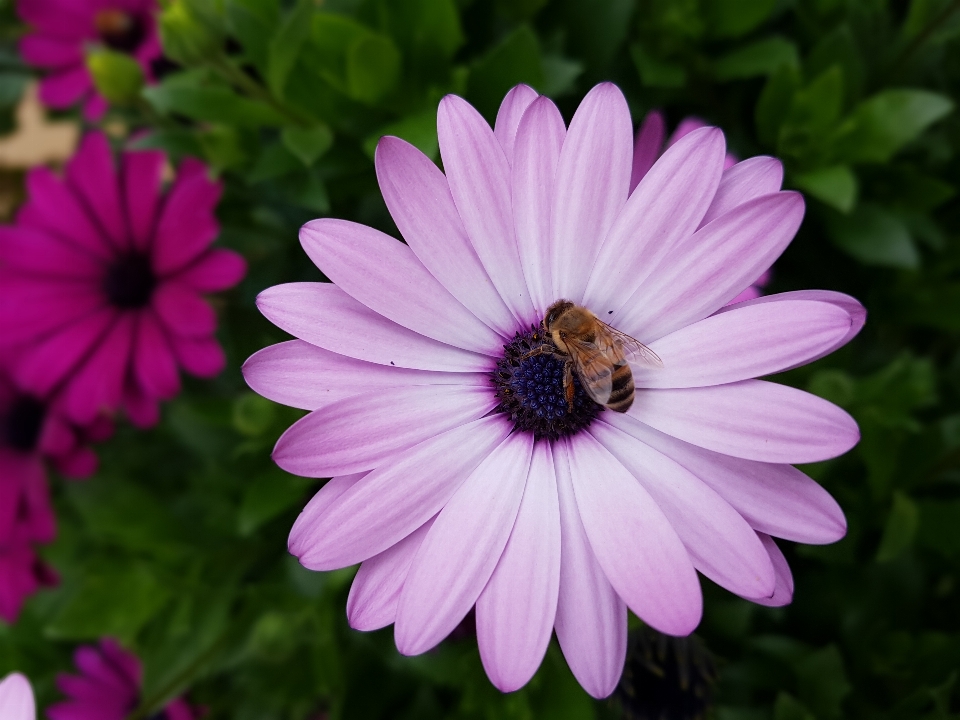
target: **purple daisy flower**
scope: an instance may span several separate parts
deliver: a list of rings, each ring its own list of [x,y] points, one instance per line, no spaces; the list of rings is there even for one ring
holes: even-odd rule
[[[383,138],[375,156],[380,189],[406,244],[362,225],[335,219],[312,220],[301,230],[302,247],[333,283],[292,283],[263,291],[258,306],[272,322],[299,338],[263,349],[243,368],[250,387],[275,401],[312,411],[280,437],[274,461],[296,475],[332,478],[305,507],[290,533],[289,548],[309,570],[331,570],[361,563],[346,606],[350,624],[365,631],[393,624],[400,653],[416,655],[436,646],[475,605],[480,656],[491,682],[506,692],[524,685],[540,665],[553,630],[573,673],[590,695],[608,696],[617,684],[626,653],[628,607],[654,629],[673,635],[688,635],[701,619],[702,597],[697,571],[742,597],[773,606],[791,601],[791,571],[771,536],[807,543],[831,543],[845,534],[844,513],[824,489],[790,464],[819,461],[847,452],[860,438],[856,424],[842,409],[803,391],[755,378],[813,361],[851,340],[865,321],[863,306],[848,296],[823,290],[786,293],[724,307],[780,256],[800,225],[805,207],[800,194],[780,191],[780,162],[768,157],[751,158],[725,170],[725,138],[715,127],[692,131],[661,155],[631,193],[632,127],[626,101],[616,86],[602,83],[586,95],[567,129],[554,103],[522,85],[507,94],[493,130],[464,99],[448,95],[439,105],[438,132],[445,175],[416,148],[396,138]],[[662,369],[632,365],[636,399],[626,414],[603,409],[576,382],[572,410],[564,394],[564,360],[528,352],[545,341],[538,327],[548,307],[562,297],[584,305],[611,326],[649,346],[662,360]]]
[[[143,671],[140,661],[137,656],[121,647],[115,640],[106,637],[100,641],[98,646],[81,646],[75,651],[74,660],[81,675],[60,674],[57,678],[56,685],[69,699],[49,707],[46,712],[50,720],[123,720],[139,705]],[[202,711],[191,707],[182,697],[169,702],[159,714],[150,717],[156,720],[193,720],[202,716]]]
[[[242,279],[246,266],[241,256],[231,250],[209,247],[220,230],[214,212],[222,189],[199,160],[185,159],[169,192],[163,193],[161,177],[166,156],[158,151],[125,151],[118,172],[105,135],[94,132],[85,136],[62,181],[46,168],[35,168],[27,177],[28,200],[20,210],[14,226],[0,228],[0,332],[9,346],[21,347],[11,372],[19,387],[39,398],[56,394],[65,414],[78,424],[87,424],[103,412],[111,413],[123,407],[134,424],[148,427],[158,419],[158,401],[175,396],[180,390],[179,368],[201,377],[213,377],[225,367],[224,354],[215,337],[216,315],[202,295],[230,288]]]
[[[36,707],[32,688],[28,679],[20,673],[15,672],[6,676],[0,683],[0,716],[6,720],[36,720]]]
[[[19,48],[21,54],[28,63],[50,71],[40,84],[40,100],[51,108],[63,109],[82,101],[85,119],[92,121],[100,120],[108,106],[107,101],[95,90],[92,78],[86,64],[86,47],[94,43],[131,55],[141,66],[147,79],[152,80],[151,62],[159,58],[162,52],[157,29],[156,14],[158,9],[156,0],[18,0],[17,11],[21,18],[36,29],[21,40]]]

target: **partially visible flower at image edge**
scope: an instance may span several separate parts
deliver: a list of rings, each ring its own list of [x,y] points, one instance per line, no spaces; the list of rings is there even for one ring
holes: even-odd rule
[[[40,84],[40,100],[50,108],[65,109],[82,102],[84,117],[90,121],[100,120],[109,104],[96,90],[86,63],[86,52],[89,45],[99,45],[128,54],[138,62],[148,80],[153,77],[151,63],[160,58],[162,53],[157,27],[158,6],[154,0],[17,0],[17,11],[22,20],[34,27],[20,42],[19,51],[27,63],[49,71]]]
[[[224,352],[215,338],[216,314],[203,295],[234,287],[247,270],[243,258],[232,250],[210,247],[220,230],[214,213],[222,186],[210,178],[205,164],[190,158],[184,159],[170,188],[164,192],[162,178],[166,155],[153,150],[123,152],[117,169],[105,134],[89,132],[60,179],[47,168],[34,168],[27,176],[27,200],[12,226],[0,226],[0,332],[6,345],[17,350],[11,372],[20,389],[42,399],[55,394],[66,418],[83,426],[102,414],[124,410],[133,423],[144,428],[158,421],[158,401],[174,397],[180,390],[180,368],[198,377],[215,377],[225,366]]]
[[[36,707],[33,691],[29,681],[23,674],[15,672],[6,676],[0,683],[0,717],[4,720],[36,720]]]
[[[56,681],[57,687],[68,699],[55,704],[45,710],[49,720],[123,720],[139,706],[143,672],[141,663],[135,654],[126,650],[111,638],[104,638],[95,646],[81,646],[75,651],[74,660],[80,675],[59,674]],[[194,720],[202,716],[202,711],[192,707],[182,698],[177,698],[167,704],[159,714],[150,716],[152,720]]]
[[[781,191],[782,165],[771,157],[753,157],[725,169],[724,134],[709,126],[689,133],[664,152],[630,193],[634,133],[626,102],[618,87],[605,82],[587,93],[567,129],[554,103],[523,85],[507,94],[493,128],[461,97],[445,96],[437,113],[443,172],[419,150],[395,137],[383,137],[376,151],[380,191],[406,244],[369,227],[337,219],[315,219],[300,230],[304,251],[333,283],[291,283],[262,291],[257,304],[268,319],[297,338],[259,351],[243,366],[248,385],[267,398],[311,412],[284,432],[272,455],[280,467],[297,475],[331,479],[308,503],[292,528],[288,548],[308,569],[328,571],[361,563],[346,603],[350,626],[367,631],[393,624],[398,651],[413,656],[435,647],[475,607],[480,658],[493,684],[505,692],[520,688],[535,674],[554,631],[575,678],[595,698],[611,694],[622,672],[627,644],[627,607],[655,630],[682,637],[699,625],[703,602],[697,572],[752,602],[776,606],[791,602],[794,580],[773,536],[802,543],[833,543],[846,533],[844,514],[828,492],[790,464],[821,461],[844,453],[860,440],[857,425],[844,410],[799,389],[755,379],[814,361],[848,342],[864,324],[865,309],[850,296],[828,291],[792,291],[726,306],[774,263],[795,235],[805,211],[800,194]],[[544,341],[537,328],[547,307],[561,297],[585,306],[610,325],[649,346],[664,362],[660,369],[632,365],[636,399],[626,414],[603,410],[576,382],[572,411],[564,398],[561,360],[528,352]]]

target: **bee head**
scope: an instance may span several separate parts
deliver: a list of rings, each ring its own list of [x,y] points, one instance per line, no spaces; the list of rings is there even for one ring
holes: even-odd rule
[[[551,305],[548,309],[544,317],[543,324],[544,330],[549,332],[551,328],[564,313],[575,305],[567,300],[559,300]]]

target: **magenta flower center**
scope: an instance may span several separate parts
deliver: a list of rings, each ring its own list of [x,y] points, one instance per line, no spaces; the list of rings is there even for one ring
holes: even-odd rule
[[[0,431],[2,431],[2,445],[21,452],[31,452],[37,445],[46,411],[45,404],[33,397],[24,395],[16,398],[8,409],[6,415],[0,418]]]
[[[110,303],[117,307],[125,309],[141,308],[149,303],[156,284],[156,277],[152,269],[149,257],[141,253],[134,252],[122,255],[110,266],[104,279],[103,288]]]
[[[145,38],[146,30],[144,21],[138,16],[120,9],[113,8],[99,11],[95,18],[95,26],[97,33],[101,40],[107,47],[121,52],[132,53],[138,48]]]
[[[589,397],[574,374],[574,398],[572,412],[568,406],[563,385],[564,361],[548,354],[524,357],[531,350],[549,341],[537,327],[522,333],[518,332],[510,343],[504,346],[504,355],[497,363],[492,378],[499,404],[495,411],[510,415],[517,431],[533,433],[536,439],[555,439],[574,434],[588,426],[603,408]]]

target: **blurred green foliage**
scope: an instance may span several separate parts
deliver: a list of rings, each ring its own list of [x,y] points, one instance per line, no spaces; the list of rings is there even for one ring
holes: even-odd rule
[[[376,186],[371,155],[381,134],[399,135],[438,159],[434,111],[444,93],[464,94],[491,122],[504,92],[522,81],[555,98],[568,120],[582,95],[598,80],[614,80],[624,90],[637,122],[649,109],[661,108],[672,124],[694,114],[725,129],[730,150],[741,157],[765,153],[783,158],[787,185],[804,191],[809,209],[801,232],[774,269],[771,292],[814,287],[845,291],[863,300],[870,313],[866,328],[848,348],[780,378],[840,403],[859,420],[864,440],[846,457],[806,468],[837,497],[849,517],[849,537],[831,547],[785,547],[798,587],[793,605],[777,611],[746,603],[704,581],[707,603],[701,635],[716,658],[720,675],[712,715],[720,720],[960,719],[960,205],[955,201],[960,171],[960,2],[953,0],[503,0],[173,0],[163,6],[161,25],[166,55],[177,67],[137,95],[135,81],[109,55],[90,59],[99,83],[121,103],[110,112],[133,129],[149,128],[136,143],[205,158],[225,179],[221,242],[245,253],[251,269],[241,288],[223,297],[220,335],[230,357],[229,371],[212,383],[189,382],[152,432],[124,428],[101,449],[102,469],[91,481],[54,483],[60,536],[44,553],[63,575],[60,587],[32,599],[17,626],[0,628],[0,673],[16,667],[32,676],[44,705],[54,700],[53,674],[68,669],[74,644],[113,634],[142,656],[147,670],[140,719],[186,689],[215,719],[418,718],[614,718],[616,705],[590,700],[573,680],[554,643],[537,677],[521,692],[502,696],[484,678],[474,639],[452,640],[420,658],[401,658],[388,630],[365,635],[347,629],[343,610],[352,572],[310,574],[286,554],[285,533],[318,482],[286,476],[268,459],[272,443],[300,413],[272,405],[245,390],[238,367],[255,350],[284,338],[254,310],[255,293],[275,283],[322,278],[296,243],[299,224],[324,213],[395,231]],[[0,37],[0,129],[6,130],[27,76],[12,45],[20,29],[7,2]]]

